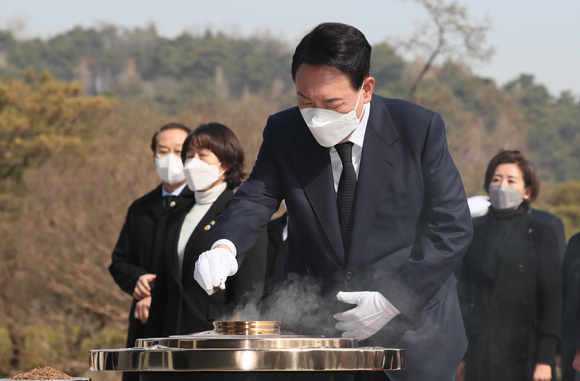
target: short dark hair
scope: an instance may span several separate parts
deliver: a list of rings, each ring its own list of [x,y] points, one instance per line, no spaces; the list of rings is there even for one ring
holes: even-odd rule
[[[293,80],[296,81],[296,74],[301,65],[306,64],[317,66],[327,65],[338,69],[349,77],[352,87],[357,91],[363,84],[365,78],[369,76],[370,68],[371,46],[362,32],[350,25],[339,23],[322,23],[317,26],[300,41],[293,56],[291,71]]]
[[[191,130],[187,127],[184,125],[177,123],[169,123],[164,125],[156,132],[154,134],[151,141],[151,149],[155,155],[156,151],[157,141],[157,138],[158,134],[163,131],[171,129],[180,129],[184,131],[188,134],[190,134]]]
[[[185,163],[188,148],[193,144],[196,148],[204,148],[208,149],[217,156],[222,163],[230,168],[226,173],[226,180],[228,188],[232,189],[238,187],[242,182],[246,174],[243,172],[244,166],[244,151],[239,141],[233,131],[224,125],[219,123],[209,123],[201,125],[189,134],[184,143],[181,155],[181,160]]]
[[[488,165],[485,176],[484,187],[489,194],[489,187],[493,176],[497,167],[502,164],[517,164],[522,173],[524,182],[526,187],[531,189],[530,196],[524,203],[528,205],[535,201],[539,195],[540,189],[540,180],[536,169],[530,160],[517,150],[501,150],[498,154],[493,157]]]

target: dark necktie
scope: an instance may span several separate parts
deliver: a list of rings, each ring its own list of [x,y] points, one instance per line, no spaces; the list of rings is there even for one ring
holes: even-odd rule
[[[352,208],[355,194],[357,180],[355,170],[352,161],[352,142],[346,142],[335,146],[335,147],[341,159],[343,167],[338,187],[337,198],[337,203],[341,232],[345,254],[347,254],[350,244],[350,229]]]
[[[163,195],[164,207],[165,208],[173,207],[175,204],[174,200],[175,196],[171,195],[165,195],[164,197]]]

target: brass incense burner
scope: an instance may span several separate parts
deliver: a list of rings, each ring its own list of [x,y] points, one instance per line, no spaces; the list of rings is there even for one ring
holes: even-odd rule
[[[177,335],[164,338],[150,338],[137,340],[135,348],[128,348],[90,351],[90,371],[138,371],[142,381],[157,380],[215,380],[218,373],[223,372],[220,379],[235,380],[253,380],[274,379],[278,381],[295,380],[296,372],[301,372],[302,381],[315,380],[354,380],[357,373],[361,371],[379,371],[404,369],[404,350],[378,347],[359,347],[357,339],[329,338],[322,336],[280,334],[280,322],[264,321],[215,321],[214,330],[186,335]]]

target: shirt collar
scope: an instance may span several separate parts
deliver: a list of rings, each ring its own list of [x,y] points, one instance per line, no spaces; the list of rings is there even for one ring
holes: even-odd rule
[[[369,117],[370,111],[370,106],[371,102],[369,102],[364,105],[364,114],[362,119],[359,125],[352,134],[347,141],[350,141],[356,145],[362,148],[363,146],[364,138]]]
[[[167,192],[162,184],[162,197],[169,195],[173,196],[177,196],[180,195],[180,194],[187,185],[187,183],[184,183],[184,184],[171,193]]]

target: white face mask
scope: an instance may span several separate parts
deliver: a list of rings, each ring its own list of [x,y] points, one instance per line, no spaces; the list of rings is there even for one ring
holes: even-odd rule
[[[522,193],[518,190],[506,185],[502,184],[503,185],[493,185],[489,187],[490,202],[494,209],[501,210],[516,209],[523,201],[522,197]]]
[[[218,167],[221,163],[217,165],[211,165],[197,158],[193,158],[185,164],[184,169],[185,177],[189,188],[194,191],[203,191],[209,189],[220,177],[225,171],[220,173]]]
[[[183,171],[183,164],[180,158],[173,154],[170,153],[165,156],[160,158],[155,158],[155,163],[157,168],[157,172],[162,181],[171,185],[177,184],[183,181],[185,178]]]
[[[340,113],[332,110],[313,108],[306,108],[300,110],[304,120],[312,134],[321,146],[329,148],[334,146],[344,139],[357,128],[360,122],[356,115],[356,110],[359,103],[363,88],[361,87],[354,109],[345,114]],[[361,118],[362,120],[362,111]]]

